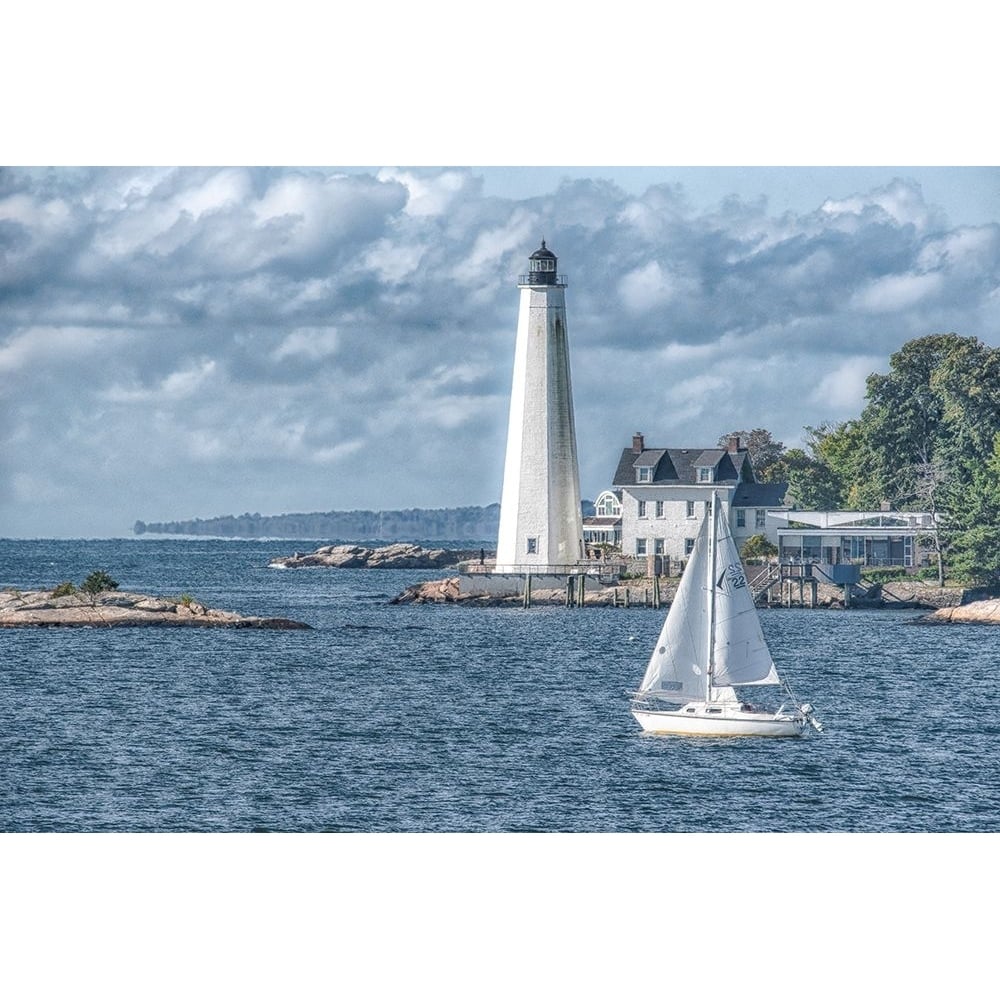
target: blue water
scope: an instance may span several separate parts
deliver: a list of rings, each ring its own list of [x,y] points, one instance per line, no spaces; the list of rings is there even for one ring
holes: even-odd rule
[[[0,629],[0,829],[7,831],[646,831],[669,832],[818,831],[1000,831],[1000,723],[996,709],[1000,627],[913,627],[914,612],[764,611],[761,620],[773,653],[800,697],[813,703],[827,730],[800,740],[695,740],[641,735],[628,710],[627,690],[636,687],[663,617],[651,609],[480,608],[388,605],[388,599],[416,580],[439,577],[441,571],[273,570],[269,557],[315,548],[315,542],[143,540],[0,542],[0,586],[50,587],[104,568],[127,590],[169,595],[188,593],[206,604],[245,613],[296,618],[315,626],[312,631]]]

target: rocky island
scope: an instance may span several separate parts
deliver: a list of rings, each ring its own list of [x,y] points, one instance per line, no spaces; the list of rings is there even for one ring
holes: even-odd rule
[[[291,556],[271,558],[269,565],[273,568],[298,568],[309,567],[393,569],[436,569],[456,566],[462,562],[479,559],[481,555],[493,555],[482,550],[464,550],[439,548],[429,549],[410,543],[398,543],[385,546],[372,548],[359,545],[346,544],[325,546],[307,554],[296,553]]]
[[[1000,598],[973,601],[953,607],[944,607],[917,619],[918,623],[925,624],[972,623],[1000,625]]]
[[[188,597],[164,598],[112,590],[95,593],[78,592],[62,593],[55,591],[6,589],[0,592],[0,628],[33,627],[184,627],[248,629],[310,629],[309,625],[283,618],[269,618],[250,616],[209,608]]]

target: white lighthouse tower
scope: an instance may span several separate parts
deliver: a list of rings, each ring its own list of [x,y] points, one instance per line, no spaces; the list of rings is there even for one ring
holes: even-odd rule
[[[579,477],[567,336],[564,278],[557,273],[557,259],[542,240],[541,247],[529,257],[529,274],[519,276],[520,300],[496,560],[497,572],[566,572],[584,556]]]

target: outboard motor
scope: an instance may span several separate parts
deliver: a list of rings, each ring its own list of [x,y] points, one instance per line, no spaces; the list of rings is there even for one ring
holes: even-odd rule
[[[818,732],[822,732],[824,728],[816,716],[815,716],[813,707],[810,703],[806,703],[800,706],[800,710],[806,719],[814,728]]]

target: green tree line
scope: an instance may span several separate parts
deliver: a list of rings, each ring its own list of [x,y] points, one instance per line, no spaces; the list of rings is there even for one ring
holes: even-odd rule
[[[759,481],[788,482],[787,500],[800,509],[878,510],[885,503],[897,510],[923,511],[938,515],[939,528],[920,541],[933,552],[942,584],[946,573],[959,579],[982,584],[1000,584],[1000,348],[992,348],[974,338],[946,332],[911,340],[889,358],[888,373],[873,373],[867,379],[865,405],[857,419],[806,428],[806,447],[786,449],[765,430],[739,431],[751,453]]]
[[[475,506],[438,509],[413,509],[382,511],[362,510],[266,515],[252,513],[166,522],[136,522],[133,529],[136,534],[173,534],[237,538],[276,538],[354,541],[382,541],[481,540],[495,538],[499,522],[499,504],[484,507]]]

